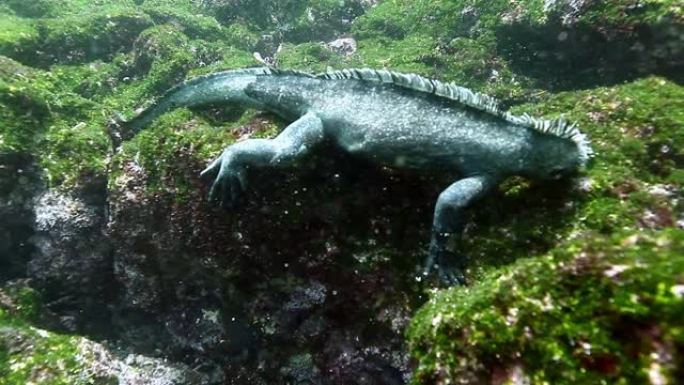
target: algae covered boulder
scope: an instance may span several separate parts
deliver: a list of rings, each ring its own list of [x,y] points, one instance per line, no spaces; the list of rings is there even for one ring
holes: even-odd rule
[[[532,86],[548,89],[564,89],[608,84],[653,73],[681,78],[682,48],[682,6],[676,1],[547,1],[537,0],[515,1],[398,1],[383,2],[355,21],[352,30],[356,36],[363,37],[373,63],[384,64],[379,60],[388,60],[393,67],[423,67],[422,71],[438,71],[443,76],[453,76],[458,82],[485,89],[507,98],[515,97],[520,90]],[[381,47],[392,47],[396,53],[406,50],[414,55],[385,52]]]
[[[547,256],[521,260],[505,268],[496,270],[468,289],[456,288],[437,294],[416,314],[408,331],[410,348],[417,361],[413,382],[423,384],[450,383],[543,383],[566,384],[589,383],[676,383],[682,376],[684,336],[680,320],[684,312],[684,234],[680,229],[655,232],[625,233],[606,238],[595,234],[589,234]]]
[[[197,385],[207,383],[207,378],[188,367],[163,360],[134,355],[121,355],[102,344],[77,336],[52,332],[32,325],[40,318],[40,301],[35,291],[28,287],[26,281],[18,280],[3,284],[0,290],[0,378],[3,384],[10,384],[103,385],[115,384],[124,385]]]
[[[204,0],[0,1],[0,383],[111,384],[328,384],[633,383],[674,384],[683,376],[683,288],[684,165],[683,8],[677,1],[456,0],[318,1]],[[272,138],[289,123],[275,115],[217,105],[172,111],[114,151],[107,131],[116,115],[133,116],[178,82],[210,72],[263,65],[254,58],[282,67],[317,73],[332,68],[385,68],[450,81],[499,97],[512,113],[571,120],[588,136],[597,155],[576,180],[541,185],[517,177],[503,183],[468,214],[464,235],[456,246],[468,257],[468,287],[434,288],[419,277],[436,198],[454,177],[379,167],[326,146],[292,170],[249,170],[250,191],[241,208],[225,210],[206,199],[211,184],[198,173],[228,145],[250,138]]]
[[[364,12],[372,3],[368,1],[350,0],[337,1],[323,0],[289,1],[254,0],[205,0],[202,5],[214,12],[218,20],[227,25],[239,21],[243,21],[253,28],[274,35],[275,38],[297,43],[331,38],[348,30],[353,20]]]

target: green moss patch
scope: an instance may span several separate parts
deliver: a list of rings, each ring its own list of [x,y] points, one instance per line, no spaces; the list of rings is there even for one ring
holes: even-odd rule
[[[120,10],[110,13],[90,14],[51,19],[40,19],[32,23],[34,30],[26,30],[18,35],[13,34],[13,39],[0,39],[0,53],[11,57],[25,64],[45,68],[57,63],[80,63],[92,61],[98,59],[111,59],[115,54],[129,50],[136,36],[143,30],[152,25],[151,19],[146,15],[137,11]]]
[[[9,316],[5,310],[0,309],[0,380],[3,385],[13,385],[36,384],[40,383],[60,385],[76,385],[92,383],[84,374],[84,366],[77,358],[79,351],[78,346],[81,338],[77,337],[57,334],[34,328],[20,320]]]
[[[40,306],[40,301],[36,292],[21,282],[0,287],[0,383],[4,385],[17,385],[45,383],[60,385],[83,384],[91,383],[81,374],[84,368],[78,359],[78,346],[81,338],[53,333],[35,328],[30,323],[38,318]]]
[[[346,56],[335,52],[322,43],[304,43],[298,45],[288,44],[284,44],[276,56],[279,67],[298,69],[314,73],[324,72],[330,68],[337,69],[359,67],[363,65],[358,55]]]
[[[0,18],[0,54],[8,56],[13,56],[16,52],[21,50],[21,41],[33,40],[38,38],[38,32],[35,27],[34,23],[18,17],[7,15],[2,15]]]
[[[508,267],[493,272],[471,288],[455,288],[438,293],[417,313],[407,334],[413,355],[418,362],[413,383],[427,384],[451,382],[483,383],[516,375],[528,378],[533,383],[575,384],[580,383],[647,383],[649,376],[662,376],[671,382],[681,376],[684,331],[681,320],[684,315],[684,232],[678,229],[644,234],[624,233],[608,238],[592,235],[564,245],[545,257],[522,260]]]
[[[41,17],[47,17],[55,15],[60,7],[64,6],[65,1],[55,0],[36,0],[28,2],[17,0],[2,0],[13,12],[22,17],[30,17],[34,18]]]
[[[198,14],[185,12],[176,6],[169,6],[157,7],[144,5],[143,9],[147,14],[151,16],[155,23],[159,25],[164,24],[174,25],[183,31],[189,37],[193,39],[201,39],[207,41],[221,41],[225,39],[228,34],[228,29],[222,26],[214,17]]]
[[[34,150],[34,145],[38,140],[38,135],[43,129],[43,125],[50,121],[50,107],[46,101],[49,96],[49,92],[31,87],[20,72],[11,75],[8,70],[7,76],[3,75],[0,81],[0,152],[30,152]],[[5,60],[4,62],[11,65],[13,61]],[[20,64],[16,66],[17,70],[21,68]]]

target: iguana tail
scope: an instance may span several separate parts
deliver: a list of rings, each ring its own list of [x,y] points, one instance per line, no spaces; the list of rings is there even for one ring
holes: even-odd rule
[[[234,104],[250,108],[259,108],[261,104],[250,98],[244,93],[244,89],[255,80],[256,76],[267,75],[272,73],[271,69],[265,67],[225,71],[194,78],[184,82],[170,89],[160,98],[133,118],[127,121],[120,115],[114,117],[108,124],[108,129],[114,148],[118,148],[121,142],[129,139],[145,128],[159,116],[170,110],[181,107],[193,107],[219,103]]]

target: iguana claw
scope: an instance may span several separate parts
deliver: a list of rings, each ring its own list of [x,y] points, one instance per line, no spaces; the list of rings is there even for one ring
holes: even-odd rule
[[[216,175],[209,192],[209,201],[214,202],[219,201],[222,207],[235,208],[238,204],[246,188],[246,179],[242,170],[234,170],[224,153],[210,164],[206,169],[201,172],[200,176],[204,177]]]
[[[436,273],[437,277],[442,284],[446,286],[462,285],[466,284],[465,276],[462,270],[459,266],[466,259],[463,257],[445,249],[435,247],[431,247],[429,253],[423,275],[428,278]]]

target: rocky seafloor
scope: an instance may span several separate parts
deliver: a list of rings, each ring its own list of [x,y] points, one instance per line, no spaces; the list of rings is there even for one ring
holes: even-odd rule
[[[684,5],[675,0],[411,0],[319,0],[297,1],[243,0],[164,1],[0,0],[0,385],[41,384],[677,384],[684,376],[684,71]],[[514,177],[472,209],[460,247],[468,257],[468,286],[444,289],[417,279],[425,253],[434,200],[450,181],[445,177],[377,167],[327,148],[311,156],[295,170],[251,172],[249,193],[241,207],[227,210],[207,202],[208,183],[198,173],[228,144],[245,138],[272,137],[287,123],[267,113],[235,111],[223,106],[171,112],[114,152],[106,131],[107,122],[119,112],[129,117],[181,80],[213,71],[266,64],[312,72],[351,67],[388,68],[454,82],[497,97],[514,112],[572,120],[590,137],[597,156],[579,178],[559,184],[538,184]]]

